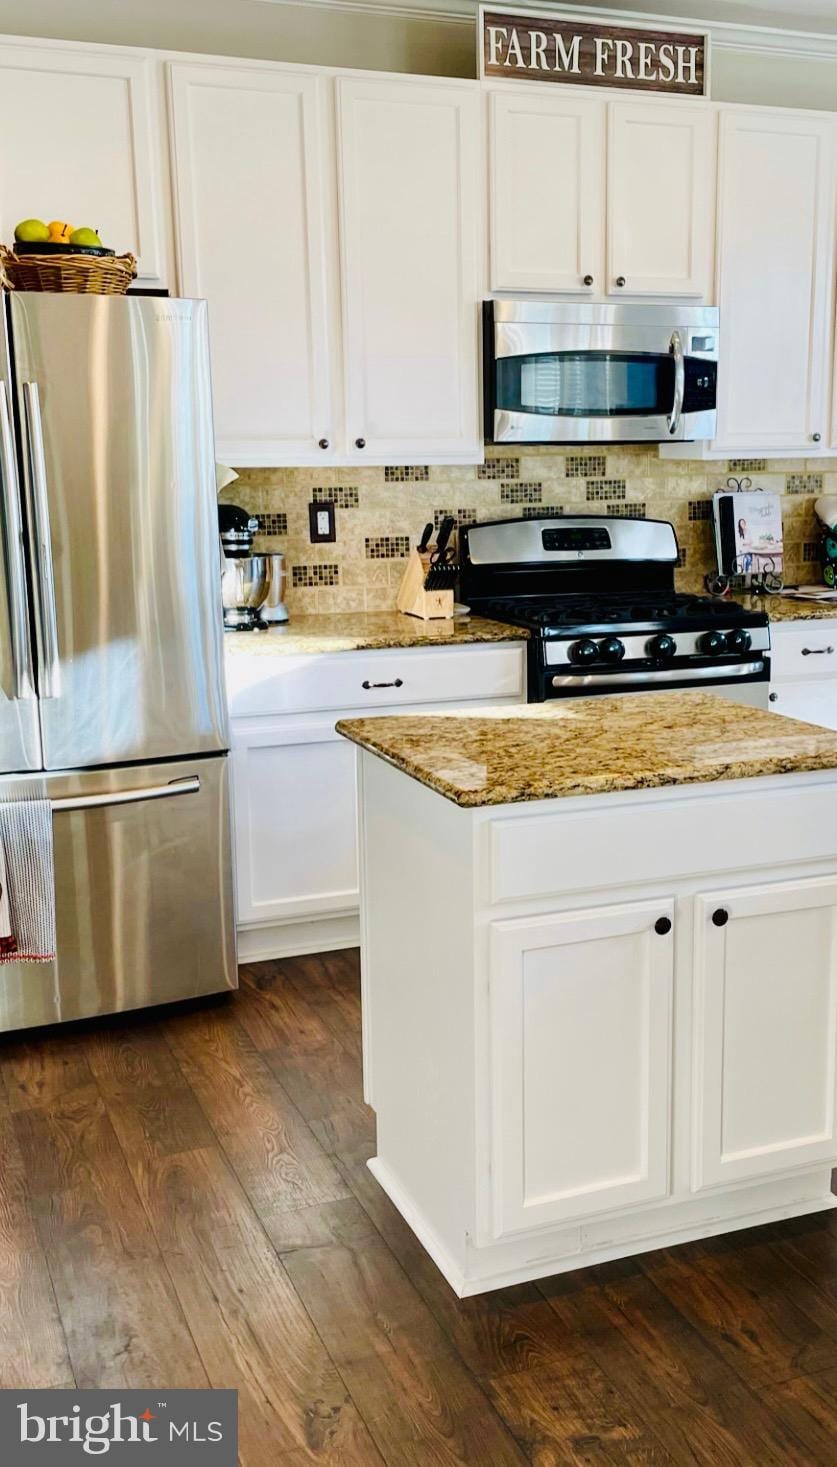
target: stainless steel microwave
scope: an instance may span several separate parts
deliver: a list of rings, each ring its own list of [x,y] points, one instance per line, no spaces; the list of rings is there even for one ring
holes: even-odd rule
[[[495,443],[666,442],[703,440],[715,437],[719,325],[718,309],[658,304],[595,305],[533,300],[491,300],[484,304],[485,394],[485,437]]]

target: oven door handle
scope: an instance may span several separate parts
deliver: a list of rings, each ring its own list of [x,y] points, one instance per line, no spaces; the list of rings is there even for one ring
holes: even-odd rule
[[[678,431],[683,410],[685,394],[685,359],[681,335],[676,329],[672,334],[670,342],[670,352],[674,360],[674,392],[672,410],[669,420],[669,432],[673,437]]]

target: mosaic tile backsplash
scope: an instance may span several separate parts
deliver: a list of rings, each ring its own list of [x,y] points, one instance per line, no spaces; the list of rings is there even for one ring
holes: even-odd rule
[[[263,530],[254,548],[285,551],[288,562],[288,604],[292,612],[391,611],[409,547],[419,539],[425,522],[452,515],[460,526],[497,518],[551,516],[574,512],[671,519],[682,551],[677,585],[684,591],[702,590],[705,571],[714,568],[711,519],[711,494],[725,486],[728,474],[751,476],[753,485],[782,494],[787,582],[818,580],[819,537],[813,506],[817,495],[837,492],[837,461],[739,459],[715,462],[660,460],[656,451],[640,445],[596,452],[526,447],[513,456],[507,448],[488,450],[484,465],[310,469],[241,469],[239,480],[223,491],[222,499],[241,505],[260,518]],[[337,543],[310,544],[308,506],[312,501],[336,503]]]

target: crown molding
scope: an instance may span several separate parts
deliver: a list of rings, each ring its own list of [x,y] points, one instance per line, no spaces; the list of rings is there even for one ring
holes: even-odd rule
[[[616,24],[633,21],[656,25],[698,29],[710,34],[714,49],[789,57],[811,61],[834,62],[837,58],[837,34],[769,26],[751,26],[684,15],[673,15],[608,7],[592,7],[535,0],[531,8],[577,18],[580,13]],[[476,24],[480,0],[395,0],[258,0],[258,3],[278,5],[308,5],[340,13],[352,12],[390,16],[437,23]],[[517,0],[513,7],[525,12],[526,6]]]

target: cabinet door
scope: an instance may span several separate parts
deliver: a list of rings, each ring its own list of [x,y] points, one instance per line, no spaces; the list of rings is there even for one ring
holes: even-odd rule
[[[696,898],[696,929],[693,1186],[695,1190],[777,1174],[837,1158],[835,1099],[835,1057],[837,1045],[837,879],[827,878],[714,892]]]
[[[406,76],[397,79],[341,79],[337,81],[341,192],[341,229],[346,415],[349,462],[477,462],[482,458],[477,395],[480,209],[480,94],[478,84],[416,81]]]
[[[331,386],[332,357],[327,286],[331,178],[327,170],[324,115],[327,81],[311,74],[278,69],[174,64],[171,69],[176,201],[181,282],[184,293],[209,299],[217,457],[235,465],[272,465],[329,462],[336,453]]]
[[[496,1236],[664,1197],[668,1191],[671,1023],[673,969],[672,902],[661,900],[496,923],[491,928],[490,1008],[491,1014],[493,1231]],[[669,932],[657,933],[654,925],[668,918]]]
[[[356,910],[358,903],[356,760],[354,747],[335,733],[333,721],[296,727],[233,728],[232,755],[238,921],[242,924],[276,922]]]
[[[565,95],[561,89],[544,93],[530,87],[520,92],[499,89],[489,94],[490,289],[553,291],[603,293],[605,196],[605,104],[595,99]]]
[[[0,49],[0,235],[11,242],[15,225],[23,218],[57,219],[97,229],[105,244],[121,253],[129,251],[137,257],[140,284],[168,284],[167,205],[160,176],[164,148],[159,69],[155,59],[139,51],[88,51],[46,43],[21,45],[5,40]]]
[[[711,290],[716,179],[716,114],[709,106],[692,108],[682,104],[612,102],[609,107],[608,184],[608,252],[607,291],[615,295],[646,294],[714,298]]]
[[[771,711],[805,722],[831,729],[837,729],[837,677],[795,682],[783,682],[773,683],[769,694]]]
[[[781,111],[735,110],[721,116],[719,211],[719,299],[721,318],[717,448],[738,451],[772,449],[816,453],[827,445],[827,395],[831,374],[829,358],[833,239],[833,130],[831,124],[815,117],[783,116]]]

